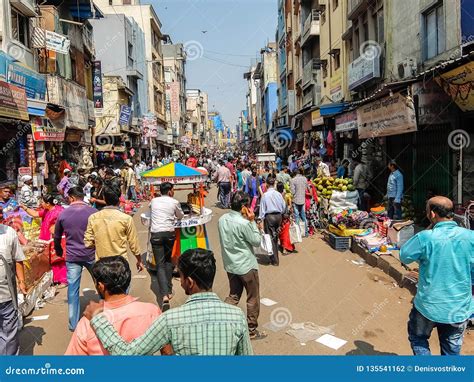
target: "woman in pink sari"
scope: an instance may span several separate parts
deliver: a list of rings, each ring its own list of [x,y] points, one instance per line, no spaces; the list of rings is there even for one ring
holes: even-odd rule
[[[54,231],[56,222],[59,215],[63,210],[63,207],[57,204],[53,195],[43,195],[41,201],[41,205],[39,210],[32,209],[25,206],[21,206],[27,214],[35,218],[41,218],[41,223],[39,239],[46,241],[51,241]],[[60,258],[55,255],[53,242],[51,242],[50,249],[50,260],[53,273],[53,283],[67,284],[67,270],[64,258]]]

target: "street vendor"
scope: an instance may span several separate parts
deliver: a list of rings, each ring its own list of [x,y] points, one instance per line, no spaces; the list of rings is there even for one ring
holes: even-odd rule
[[[16,278],[18,278],[18,286],[21,292],[26,295],[27,292],[25,284],[24,268],[23,263],[25,256],[22,250],[15,232],[12,228],[2,224],[3,220],[3,210],[0,206],[0,320],[2,324],[0,327],[0,355],[17,355],[19,352],[19,332],[21,325],[19,324],[18,303],[16,285]]]
[[[317,177],[330,177],[330,173],[329,166],[325,163],[324,163],[322,158],[320,157],[316,157],[315,160],[317,171]]]
[[[28,175],[24,175],[21,179],[23,186],[22,186],[19,198],[19,203],[26,206],[31,208],[36,206],[36,198],[34,197],[33,188],[33,180],[32,176]]]
[[[54,233],[56,221],[63,208],[58,202],[53,195],[49,194],[42,195],[41,204],[41,208],[38,210],[33,209],[23,205],[20,207],[29,215],[35,218],[41,218],[41,222],[39,240],[50,241],[52,238],[52,233]],[[64,258],[56,257],[50,259],[52,265],[53,275],[53,281],[56,283],[67,284],[67,271]],[[54,244],[50,246],[54,249]]]

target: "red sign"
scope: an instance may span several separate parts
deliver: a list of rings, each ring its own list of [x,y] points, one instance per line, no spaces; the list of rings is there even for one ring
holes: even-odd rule
[[[57,141],[61,142],[64,141],[65,135],[65,129],[59,129],[54,127],[50,121],[46,118],[36,117],[32,117],[31,122],[32,131],[33,135],[33,139],[36,141]]]
[[[5,82],[0,81],[0,116],[2,116],[15,119],[19,119],[28,121],[29,119],[27,101],[25,89],[23,89]]]
[[[26,175],[32,175],[31,168],[29,167],[19,167],[18,169],[18,173],[20,177]]]

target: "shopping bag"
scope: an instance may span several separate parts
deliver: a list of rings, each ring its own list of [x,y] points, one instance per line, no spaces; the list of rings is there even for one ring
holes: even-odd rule
[[[292,222],[290,228],[290,240],[292,244],[301,243],[302,241],[302,235],[300,225],[299,225],[294,222]]]
[[[254,254],[257,255],[273,256],[273,247],[271,237],[269,234],[263,234],[261,240],[260,246],[258,247],[254,247]]]

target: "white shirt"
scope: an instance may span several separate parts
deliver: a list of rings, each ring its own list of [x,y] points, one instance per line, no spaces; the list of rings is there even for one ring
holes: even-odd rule
[[[25,261],[25,256],[18,240],[17,234],[14,229],[6,225],[0,224],[0,253],[11,267],[11,271],[13,272],[13,277],[16,277],[15,273],[15,262]],[[0,260],[0,303],[11,301],[13,297],[12,296],[8,285],[6,269],[5,269],[3,261]]]
[[[185,217],[180,204],[176,199],[167,196],[153,198],[150,204],[151,212],[151,233],[164,232],[175,232],[175,225],[176,221]]]
[[[323,176],[328,177],[330,177],[330,172],[329,167],[326,163],[322,162],[321,161],[317,169],[317,176],[319,177]]]

